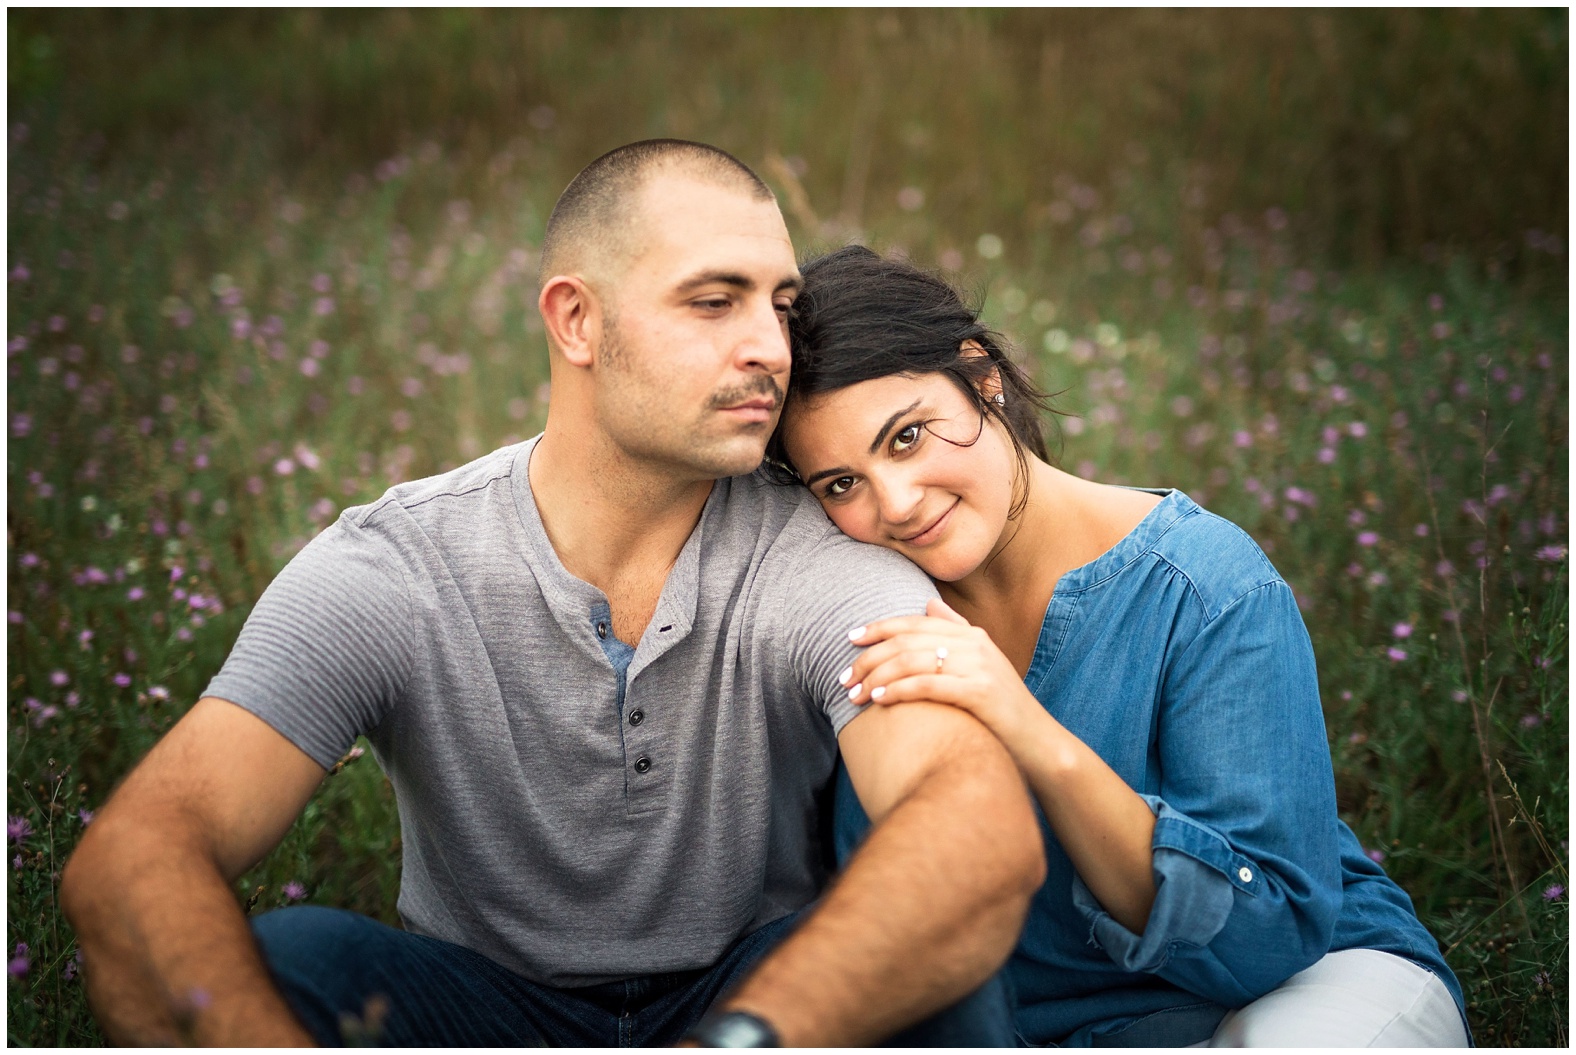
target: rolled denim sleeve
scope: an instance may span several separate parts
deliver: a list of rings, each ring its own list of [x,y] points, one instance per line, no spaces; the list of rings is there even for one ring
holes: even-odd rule
[[[1248,592],[1211,617],[1171,663],[1163,682],[1157,727],[1160,794],[1143,796],[1157,818],[1152,845],[1156,897],[1142,935],[1133,933],[1107,914],[1080,879],[1074,878],[1073,901],[1090,924],[1090,939],[1123,969],[1147,972],[1230,1007],[1243,1006],[1319,959],[1328,950],[1342,899],[1333,775],[1319,700],[1312,647],[1289,587],[1277,580]]]

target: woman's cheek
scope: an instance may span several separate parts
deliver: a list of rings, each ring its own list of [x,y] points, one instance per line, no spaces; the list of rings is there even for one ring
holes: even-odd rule
[[[880,544],[880,539],[873,518],[868,511],[859,508],[859,503],[824,504],[823,507],[834,524],[847,536],[861,542]]]

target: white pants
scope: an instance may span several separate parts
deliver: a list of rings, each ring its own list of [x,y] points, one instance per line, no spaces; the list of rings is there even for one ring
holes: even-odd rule
[[[1201,1042],[1196,1047],[1465,1047],[1468,1041],[1461,1015],[1448,989],[1434,974],[1401,957],[1375,950],[1355,949],[1330,953],[1258,1000],[1226,1015],[1207,1045]]]

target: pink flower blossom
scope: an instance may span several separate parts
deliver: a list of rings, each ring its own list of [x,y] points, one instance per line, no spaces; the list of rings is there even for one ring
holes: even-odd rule
[[[1385,851],[1375,848],[1364,851],[1366,856],[1377,864],[1382,864],[1386,857]]]
[[[1409,638],[1413,633],[1413,626],[1408,623],[1402,622],[1394,625],[1392,632],[1393,636],[1398,639],[1402,639]]]
[[[1376,545],[1379,540],[1379,536],[1376,532],[1370,531],[1363,531],[1357,535],[1356,541],[1360,546],[1369,547]]]
[[[1387,651],[1388,658],[1393,662],[1401,662],[1408,658],[1408,654],[1405,650],[1392,646]]]
[[[306,896],[306,888],[299,882],[291,881],[284,884],[282,888],[282,892],[287,900],[292,901],[300,900]]]

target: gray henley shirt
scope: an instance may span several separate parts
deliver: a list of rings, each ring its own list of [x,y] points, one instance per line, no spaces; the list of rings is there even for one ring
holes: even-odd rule
[[[567,572],[547,539],[528,481],[532,439],[438,476],[399,485],[372,504],[349,509],[291,560],[258,601],[221,671],[204,692],[252,711],[326,768],[365,733],[396,792],[404,853],[398,910],[407,929],[463,945],[538,983],[568,987],[712,965],[738,938],[813,901],[826,881],[817,800],[834,769],[837,733],[856,713],[836,677],[856,654],[846,631],[878,618],[922,612],[935,590],[919,569],[890,551],[854,542],[837,531],[805,490],[774,485],[760,473],[718,481],[665,583],[654,616],[635,648],[616,640],[606,595]]]

